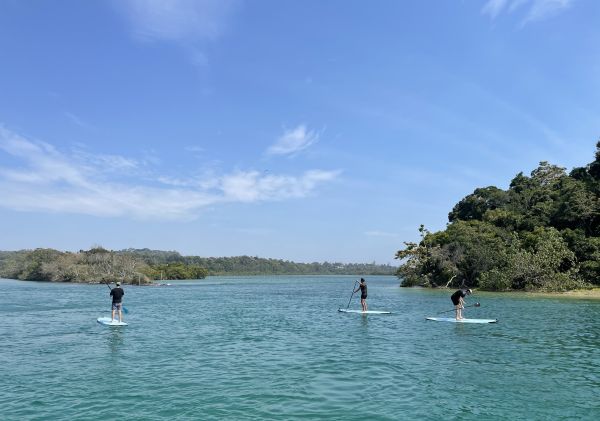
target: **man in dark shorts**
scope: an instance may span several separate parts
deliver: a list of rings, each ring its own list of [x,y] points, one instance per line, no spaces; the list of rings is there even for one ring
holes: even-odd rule
[[[361,293],[361,300],[362,312],[366,312],[368,308],[367,305],[366,301],[367,297],[367,287],[366,282],[364,278],[361,278],[359,286],[354,292],[355,293],[359,291],[360,289]]]
[[[112,309],[111,318],[113,322],[115,318],[115,311],[118,311],[119,321],[123,323],[122,312],[122,299],[124,295],[124,291],[120,286],[120,282],[117,282],[115,288],[111,289],[110,294],[112,298]]]
[[[455,307],[456,320],[463,320],[462,314],[462,310],[464,307],[464,298],[468,295],[472,294],[472,289],[460,289],[455,292],[451,295],[451,299]]]

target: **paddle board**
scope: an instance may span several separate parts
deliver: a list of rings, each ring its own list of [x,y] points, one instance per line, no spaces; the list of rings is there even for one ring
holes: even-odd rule
[[[457,320],[454,318],[432,317],[427,317],[426,320],[437,321],[449,322],[454,323],[476,323],[480,324],[489,323],[495,323],[498,321],[495,319],[467,319]]]
[[[107,317],[101,317],[97,319],[97,322],[103,325],[112,326],[127,326],[127,323],[118,321],[118,319],[111,321],[111,318]]]
[[[391,314],[391,312],[387,311],[383,311],[369,310],[365,312],[361,311],[363,310],[342,309],[338,309],[339,312],[351,313],[370,314]]]

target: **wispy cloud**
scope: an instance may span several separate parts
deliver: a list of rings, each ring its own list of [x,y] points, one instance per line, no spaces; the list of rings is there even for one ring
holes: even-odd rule
[[[93,128],[92,126],[81,119],[81,118],[74,114],[68,111],[65,111],[64,114],[66,118],[76,125],[80,127],[88,129]]]
[[[501,13],[512,13],[518,10],[523,10],[525,15],[521,22],[521,26],[530,22],[539,21],[553,16],[569,8],[574,2],[574,0],[488,0],[481,10],[484,15],[489,15],[492,19],[496,19]]]
[[[264,175],[258,171],[240,172],[227,175],[221,178],[219,186],[225,196],[230,200],[240,202],[250,202],[270,200],[281,200],[289,198],[298,198],[305,197],[321,183],[333,180],[340,175],[340,171],[311,170],[306,172],[300,177],[280,175]]]
[[[257,171],[237,171],[229,174],[213,175],[211,179],[195,177],[175,179],[163,174],[154,174],[150,177],[147,172],[137,172],[142,164],[137,160],[115,155],[95,155],[80,152],[64,153],[46,143],[27,139],[0,126],[0,152],[8,155],[10,159],[0,166],[0,190],[3,196],[0,205],[5,208],[21,211],[39,211],[148,219],[194,219],[203,207],[228,202],[246,202],[273,201],[304,197],[311,194],[321,185],[338,177],[340,171],[309,170],[298,176],[264,174]],[[119,175],[127,173],[128,177]]]
[[[300,125],[293,129],[287,130],[278,138],[276,142],[267,149],[267,154],[272,155],[293,155],[307,148],[319,140],[319,133],[307,129],[306,125]]]
[[[160,40],[186,42],[201,40],[214,40],[225,31],[229,17],[239,4],[241,0],[121,0],[114,3],[118,8],[124,12],[132,24],[133,32],[138,38],[146,40]]]
[[[509,0],[489,0],[484,6],[481,13],[489,15],[493,19],[497,17],[507,4]]]

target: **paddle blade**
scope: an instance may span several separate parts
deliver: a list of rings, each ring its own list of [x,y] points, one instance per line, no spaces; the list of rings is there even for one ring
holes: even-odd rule
[[[128,314],[129,312],[127,308],[123,306],[122,309],[125,314]]]

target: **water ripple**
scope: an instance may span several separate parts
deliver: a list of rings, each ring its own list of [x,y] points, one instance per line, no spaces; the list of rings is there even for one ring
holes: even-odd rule
[[[99,420],[121,418],[132,420],[241,420],[296,419],[395,420],[415,417],[424,420],[458,419],[564,420],[600,418],[600,409],[596,403],[600,385],[599,325],[600,303],[583,301],[523,298],[514,295],[478,294],[481,308],[469,310],[468,317],[499,317],[497,325],[458,325],[425,321],[425,317],[447,310],[449,301],[447,292],[399,289],[393,277],[369,277],[369,307],[395,311],[387,317],[337,313],[337,308],[346,306],[354,279],[347,277],[216,278],[164,288],[126,287],[129,326],[121,329],[106,328],[94,322],[97,317],[108,314],[108,291],[104,285],[40,284],[1,280],[0,311],[4,322],[0,327],[0,366],[3,372],[0,387],[0,420]]]

